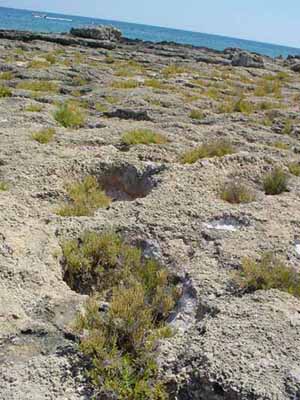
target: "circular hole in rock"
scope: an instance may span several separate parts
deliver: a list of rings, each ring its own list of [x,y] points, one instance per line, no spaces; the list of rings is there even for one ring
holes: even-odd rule
[[[126,164],[127,165],[115,166],[102,166],[99,172],[94,170],[94,172],[101,186],[109,197],[114,201],[131,201],[140,198],[146,197],[158,183],[158,179],[154,176],[162,171],[162,167],[155,166],[151,165],[141,170],[132,165]]]
[[[222,217],[213,219],[208,222],[203,224],[207,229],[221,230],[233,232],[238,230],[245,226],[249,225],[249,223],[247,220],[241,219],[237,217],[231,216],[224,216]]]

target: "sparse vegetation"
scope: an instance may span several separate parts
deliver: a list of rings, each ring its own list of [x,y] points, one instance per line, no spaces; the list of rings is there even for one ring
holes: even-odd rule
[[[105,105],[101,103],[96,103],[95,106],[95,110],[99,112],[104,113],[108,111],[108,107]]]
[[[93,215],[95,211],[99,208],[106,208],[110,203],[111,199],[107,196],[99,185],[95,177],[91,176],[87,176],[83,181],[71,184],[67,186],[67,192],[69,201],[67,205],[62,206],[57,212],[57,214],[64,217],[75,216],[89,216]]]
[[[7,191],[9,187],[7,183],[4,181],[0,180],[0,192],[3,191]]]
[[[289,293],[300,298],[300,276],[296,271],[288,267],[279,259],[271,253],[268,253],[263,255],[260,261],[253,260],[248,258],[243,261],[240,274],[236,276],[236,280],[240,287],[247,291],[278,289]]]
[[[164,83],[157,79],[151,78],[153,79],[148,79],[144,81],[144,86],[153,88],[154,89],[159,89],[161,90],[166,88],[166,85]]]
[[[232,181],[227,183],[221,188],[220,195],[221,199],[230,203],[233,204],[247,203],[251,202],[255,200],[255,195],[253,191],[245,185],[240,183],[237,181]]]
[[[82,110],[76,103],[72,102],[66,102],[60,105],[59,105],[54,115],[55,120],[59,123],[64,127],[77,128],[84,126],[86,120],[86,116]]]
[[[30,112],[41,112],[43,110],[43,106],[39,104],[32,104],[28,105],[25,109],[25,111]]]
[[[198,160],[203,158],[220,157],[225,155],[234,153],[234,149],[230,141],[222,139],[217,140],[205,143],[200,146],[185,153],[183,155],[181,158],[181,162],[185,164],[190,164],[194,163]]]
[[[300,163],[298,162],[293,162],[288,164],[289,172],[293,175],[299,177],[300,175]]]
[[[166,269],[153,259],[144,259],[140,249],[129,245],[117,235],[113,233],[98,234],[94,232],[87,232],[78,240],[72,240],[62,244],[66,274],[65,277],[71,286],[75,283],[75,289],[92,294],[86,305],[84,312],[79,315],[76,322],[76,329],[82,337],[80,348],[83,353],[91,359],[91,368],[89,374],[93,384],[100,390],[103,395],[109,395],[121,400],[166,400],[167,396],[163,383],[159,379],[156,358],[156,351],[159,340],[169,337],[172,333],[165,323],[166,319],[176,303],[179,293]],[[110,302],[106,312],[99,311],[98,299]]]
[[[40,143],[41,144],[46,144],[53,140],[53,139],[55,135],[55,130],[52,128],[46,128],[32,134],[32,139]]]
[[[122,137],[122,142],[127,145],[146,144],[164,144],[168,142],[167,138],[164,136],[158,133],[154,132],[149,129],[137,129],[124,133]]]
[[[278,168],[274,168],[271,172],[266,175],[263,181],[263,185],[265,193],[265,194],[270,195],[277,195],[282,193],[288,190],[287,183],[288,185],[288,176],[286,172],[281,168],[277,167]]]
[[[56,83],[49,81],[36,80],[34,81],[24,81],[20,82],[17,86],[18,89],[28,90],[36,92],[58,92],[58,86]]]
[[[268,78],[262,78],[260,82],[258,84],[255,90],[254,94],[257,96],[265,96],[272,95],[278,98],[280,98],[282,95],[281,89],[282,91],[281,83],[280,81],[276,79],[272,79],[272,80],[267,77]]]
[[[51,65],[50,64],[48,61],[44,60],[33,60],[29,62],[28,67],[28,68],[33,69],[42,69],[47,68]]]
[[[255,106],[251,103],[242,98],[238,98],[240,99],[234,101],[232,100],[226,101],[220,104],[217,110],[221,113],[229,113],[238,112],[246,114],[249,114],[255,111]]]
[[[200,120],[204,118],[205,118],[205,116],[203,112],[199,110],[192,110],[189,115],[189,116],[191,119]]]
[[[163,69],[162,74],[166,77],[168,77],[186,72],[186,68],[183,67],[175,64],[171,64]]]
[[[138,81],[130,79],[131,80],[116,81],[112,83],[112,87],[116,89],[132,89],[136,88],[140,86],[140,84]]]
[[[5,71],[1,73],[0,74],[0,80],[9,80],[13,79],[13,73],[10,71]]]
[[[282,129],[282,134],[286,135],[290,135],[292,133],[293,129],[293,127],[292,120],[288,118],[288,119],[285,120],[284,125]]]
[[[4,86],[0,86],[0,98],[10,97],[12,96],[12,92],[11,92],[10,88]]]
[[[54,65],[57,61],[57,60],[54,54],[48,53],[45,57],[45,59],[49,64]]]
[[[277,142],[274,142],[273,146],[278,149],[281,150],[288,150],[290,148],[289,144],[279,141],[275,141]]]

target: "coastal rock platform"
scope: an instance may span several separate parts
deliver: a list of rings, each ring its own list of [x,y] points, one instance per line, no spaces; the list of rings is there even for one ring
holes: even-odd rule
[[[223,52],[172,43],[153,43],[123,38],[113,42],[72,36],[0,30],[0,400],[87,400],[93,398],[94,390],[85,373],[86,361],[78,350],[78,339],[72,330],[73,321],[88,296],[73,291],[63,279],[61,242],[67,238],[77,238],[86,230],[116,230],[133,243],[142,242],[146,250],[161,261],[182,282],[183,294],[169,322],[176,334],[161,343],[159,350],[159,369],[172,400],[300,400],[300,299],[279,288],[244,290],[234,281],[246,257],[257,261],[266,251],[275,254],[292,270],[300,272],[300,169],[299,164],[300,142],[300,75],[290,69],[292,61],[244,53],[236,49],[228,49]],[[93,216],[63,217],[56,212],[67,199],[66,183],[83,180],[88,175],[95,176],[112,199],[109,207],[97,209]],[[206,143],[230,141],[233,151],[222,156],[204,157],[189,163],[183,161],[185,153]],[[221,197],[223,186],[232,181],[245,184],[253,194],[252,201],[232,204]],[[288,177],[287,190],[277,195],[267,195],[264,186],[265,175],[279,167]],[[124,142],[124,133],[143,130],[154,132],[166,138],[162,143],[153,144]],[[57,109],[67,102],[83,116],[78,126],[64,127],[57,119]],[[36,133],[49,128],[54,136],[45,143],[37,140]]]

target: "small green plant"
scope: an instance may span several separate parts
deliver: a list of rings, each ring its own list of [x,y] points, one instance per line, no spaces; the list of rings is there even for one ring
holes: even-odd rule
[[[254,105],[247,101],[242,98],[241,98],[236,101],[233,106],[233,110],[234,112],[238,112],[246,114],[249,114],[254,111]]]
[[[1,73],[0,74],[0,80],[9,80],[13,79],[13,73],[10,71],[6,71]]]
[[[192,150],[185,152],[181,158],[181,162],[185,164],[193,164],[198,160],[203,158],[220,157],[225,155],[234,153],[235,151],[230,141],[222,139],[217,140],[205,143],[198,147]]]
[[[151,78],[153,79],[148,79],[144,81],[144,86],[153,88],[154,89],[159,89],[161,90],[166,88],[166,85],[164,83],[157,79]]]
[[[284,170],[282,168],[276,167],[271,172],[266,175],[263,181],[263,185],[265,193],[265,194],[270,195],[277,195],[282,193],[288,190],[287,183],[288,185],[288,176]]]
[[[277,142],[274,142],[273,146],[278,149],[281,150],[288,150],[290,148],[289,144],[279,141],[275,141]]]
[[[12,92],[11,91],[8,87],[2,86],[0,86],[0,98],[10,97],[12,96]]]
[[[189,115],[190,118],[193,119],[197,120],[201,120],[206,117],[205,116],[203,112],[199,110],[192,110]]]
[[[183,68],[185,67],[174,64],[172,64],[166,67],[162,70],[162,74],[166,77],[170,77],[174,75],[182,74],[182,73],[186,72],[186,68]]]
[[[57,60],[54,54],[49,53],[49,55],[48,53],[45,57],[45,59],[49,64],[54,65],[57,61]]]
[[[253,104],[249,102],[242,98],[237,99],[239,100],[232,101],[234,100],[224,102],[219,105],[218,110],[221,113],[229,113],[238,112],[246,114],[249,114],[255,111],[255,108]]]
[[[52,128],[46,128],[32,134],[32,139],[40,143],[41,144],[46,144],[52,141],[55,135],[55,130]]]
[[[289,172],[293,175],[299,177],[300,175],[300,163],[296,162],[291,162],[293,163],[289,163],[288,166]]]
[[[262,79],[258,84],[255,90],[254,94],[261,97],[270,95],[274,95],[274,96],[279,98],[282,96],[281,89],[281,82],[278,80],[271,80],[267,78],[268,79]]]
[[[55,111],[54,116],[55,120],[59,123],[64,127],[77,128],[84,126],[84,125],[86,121],[86,117],[82,110],[76,103],[70,102],[66,102],[58,106],[57,110]]]
[[[119,400],[167,400],[167,395],[163,384],[158,377],[158,368],[156,358],[156,352],[158,341],[171,336],[172,332],[165,322],[178,299],[179,292],[166,269],[153,259],[144,259],[140,249],[129,245],[118,235],[112,232],[101,233],[87,232],[78,240],[73,240],[62,243],[65,272],[65,279],[74,290],[91,295],[82,313],[78,315],[75,326],[76,331],[81,335],[80,349],[91,361],[90,377],[93,384],[104,396],[109,395]],[[98,299],[110,302],[106,312],[99,311]]]
[[[132,89],[136,88],[140,86],[140,84],[138,81],[130,79],[131,80],[117,81],[116,81],[112,83],[112,87],[116,89]]]
[[[115,58],[114,60],[113,56],[108,54],[109,55],[106,55],[105,59],[105,63],[108,64],[114,64],[115,62]]]
[[[4,181],[0,180],[0,192],[3,191],[7,191],[9,187],[7,183]]]
[[[30,112],[41,112],[43,110],[43,106],[39,104],[32,104],[28,105],[25,109],[25,111]]]
[[[119,101],[118,97],[114,96],[105,96],[105,100],[110,104],[117,104]]]
[[[33,60],[29,62],[28,67],[28,68],[33,69],[41,69],[48,68],[50,64],[47,61],[43,60]]]
[[[289,293],[300,298],[300,276],[296,271],[288,267],[279,259],[271,253],[265,253],[259,262],[248,258],[243,261],[241,271],[235,278],[241,288],[247,291],[278,289]]]
[[[148,129],[137,129],[124,133],[122,137],[122,142],[127,145],[146,144],[164,144],[168,142],[167,138],[164,136],[158,133],[152,131]]]
[[[58,86],[56,83],[49,81],[35,80],[37,81],[26,81],[20,82],[17,86],[18,89],[28,90],[36,92],[54,92],[54,93],[58,92]]]
[[[57,212],[57,214],[64,217],[75,216],[89,216],[93,215],[95,211],[99,208],[106,208],[110,204],[111,200],[104,192],[98,183],[95,177],[91,176],[87,176],[82,182],[72,184],[67,187],[67,192],[69,201],[67,205],[62,206]]]
[[[105,105],[101,103],[96,103],[94,107],[95,107],[95,110],[99,112],[104,113],[108,111],[108,107]]]
[[[255,195],[251,189],[250,189],[246,186],[240,183],[235,181],[231,181],[231,182],[226,183],[222,188],[220,192],[220,196],[222,200],[226,201],[232,204],[248,203],[254,201],[255,199]]]
[[[209,88],[208,88],[206,92],[203,94],[213,100],[217,100],[216,101],[220,99],[221,95],[220,91],[217,88],[211,87]]]
[[[285,135],[290,135],[292,133],[293,129],[293,125],[292,120],[288,118],[284,123],[284,125],[282,129],[282,132],[281,133]]]

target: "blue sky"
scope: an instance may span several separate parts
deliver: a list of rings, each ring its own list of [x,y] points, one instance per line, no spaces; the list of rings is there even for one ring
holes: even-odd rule
[[[108,0],[104,1],[96,0],[0,0],[0,6],[56,12],[124,21],[171,27],[223,35],[300,47],[300,0],[188,0],[184,1],[180,0]]]

